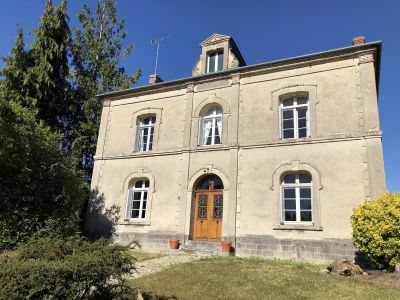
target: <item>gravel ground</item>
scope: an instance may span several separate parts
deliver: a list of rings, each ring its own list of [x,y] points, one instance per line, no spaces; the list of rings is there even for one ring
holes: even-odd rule
[[[192,261],[201,258],[201,256],[193,255],[182,255],[177,254],[173,255],[169,255],[139,262],[136,262],[135,267],[136,265],[136,271],[132,275],[133,278],[138,278],[143,276],[149,274],[161,271],[174,265],[180,264]]]

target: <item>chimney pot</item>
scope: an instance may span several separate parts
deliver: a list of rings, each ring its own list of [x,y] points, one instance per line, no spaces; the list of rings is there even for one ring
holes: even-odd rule
[[[353,38],[352,44],[354,45],[358,45],[365,44],[366,38],[365,40],[365,36],[357,36]]]
[[[151,84],[155,84],[161,82],[163,82],[162,78],[156,74],[153,74],[149,76],[149,82],[150,86]]]

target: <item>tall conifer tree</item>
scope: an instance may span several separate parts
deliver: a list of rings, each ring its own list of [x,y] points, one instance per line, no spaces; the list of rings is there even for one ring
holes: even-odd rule
[[[88,181],[91,176],[93,164],[93,157],[95,152],[102,107],[102,103],[95,95],[111,91],[129,88],[138,81],[141,71],[137,70],[133,75],[127,75],[124,68],[120,66],[120,62],[130,54],[133,46],[123,47],[122,43],[127,33],[124,29],[124,20],[117,17],[116,4],[115,0],[98,0],[94,13],[86,4],[78,16],[81,28],[73,28],[73,63],[76,87],[77,110],[76,111],[78,124],[72,138],[72,148],[81,160],[81,168],[85,171]]]

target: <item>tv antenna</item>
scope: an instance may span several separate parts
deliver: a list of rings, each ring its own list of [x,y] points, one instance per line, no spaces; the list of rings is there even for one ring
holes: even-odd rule
[[[155,65],[155,71],[154,73],[156,76],[157,72],[158,61],[159,53],[160,43],[164,40],[170,37],[170,35],[156,39],[152,39],[150,42],[152,46],[157,45],[157,51]]]

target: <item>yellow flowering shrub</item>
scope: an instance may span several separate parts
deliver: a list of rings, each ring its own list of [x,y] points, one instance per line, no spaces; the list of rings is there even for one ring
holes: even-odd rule
[[[369,259],[375,267],[388,270],[393,269],[396,263],[400,263],[400,193],[387,193],[374,200],[366,201],[361,205],[354,209],[354,214],[351,219],[353,230],[353,241],[356,247],[360,249]]]

